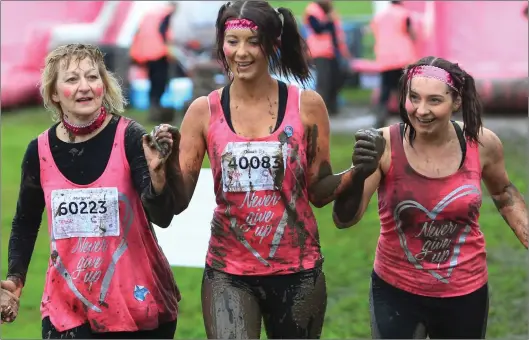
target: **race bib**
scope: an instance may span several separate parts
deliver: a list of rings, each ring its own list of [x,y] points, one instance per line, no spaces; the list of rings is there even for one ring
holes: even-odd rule
[[[223,190],[226,192],[242,192],[268,190],[277,190],[281,188],[283,178],[285,173],[286,155],[286,145],[279,142],[230,142],[226,146],[222,154],[222,164]]]
[[[53,190],[51,196],[53,233],[54,239],[63,239],[75,237],[87,237],[120,236],[119,202],[118,191],[115,187],[113,188],[94,188]]]

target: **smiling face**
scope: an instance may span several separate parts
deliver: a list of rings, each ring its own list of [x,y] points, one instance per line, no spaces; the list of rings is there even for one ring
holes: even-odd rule
[[[434,134],[446,126],[451,117],[453,112],[458,110],[460,105],[460,96],[454,102],[452,90],[442,81],[435,79],[423,77],[414,77],[411,81],[408,94],[408,99],[406,103],[406,109],[410,123],[417,133],[425,135]]]
[[[63,114],[71,114],[79,117],[86,116],[90,116],[97,112],[102,106],[104,94],[104,84],[96,64],[88,57],[81,60],[77,60],[73,57],[67,66],[66,60],[62,60],[59,67],[56,85],[56,91],[52,96],[52,100],[60,105]]]
[[[264,73],[268,73],[268,64],[267,59],[264,54],[257,33],[249,29],[226,29],[224,38],[223,51],[228,65],[235,78],[242,80],[251,80],[259,77]]]

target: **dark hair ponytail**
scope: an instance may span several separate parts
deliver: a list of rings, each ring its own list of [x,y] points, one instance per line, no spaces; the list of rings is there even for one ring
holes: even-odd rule
[[[308,61],[308,48],[298,29],[295,17],[288,8],[278,8],[277,12],[267,1],[236,1],[224,4],[219,10],[216,25],[216,52],[218,60],[223,64],[225,70],[229,74],[229,67],[223,49],[224,34],[226,21],[232,18],[242,18],[250,20],[258,26],[258,33],[263,52],[268,58],[270,71],[288,79],[293,78],[299,83],[306,86],[311,77]]]
[[[226,20],[226,18],[224,18],[224,14],[227,9],[230,5],[230,1],[222,5],[219,9],[215,25],[216,29],[216,33],[217,37],[222,37],[224,33],[224,23]],[[222,52],[222,51],[222,48],[217,48],[217,53]],[[224,54],[222,53],[222,58],[223,56],[224,58]],[[221,57],[219,54],[218,57]]]
[[[483,106],[476,88],[475,81],[473,77],[464,71],[456,64],[453,65],[457,68],[459,72],[463,74],[463,85],[461,91],[461,97],[462,103],[461,108],[464,125],[464,131],[467,138],[473,142],[479,143],[479,135],[482,129],[482,122]]]
[[[296,20],[291,11],[286,8],[281,7],[276,10],[283,18],[282,32],[280,36],[280,43],[279,47],[280,57],[280,73],[288,77],[290,75],[294,77],[299,83],[306,85],[308,81],[311,77],[308,60],[309,58],[307,44],[300,34]]]
[[[446,71],[452,76],[456,90],[450,88],[453,100],[460,98],[462,102],[459,110],[462,114],[464,126],[463,130],[467,139],[472,142],[479,143],[479,135],[482,129],[482,121],[483,107],[477,91],[474,78],[465,71],[457,64],[441,58],[430,56],[421,59],[416,63],[408,66],[401,78],[399,84],[399,109],[401,118],[405,125],[405,131],[409,131],[409,142],[411,146],[415,137],[415,131],[409,119],[406,104],[410,83],[408,77],[409,72],[418,66],[428,65],[437,67]]]

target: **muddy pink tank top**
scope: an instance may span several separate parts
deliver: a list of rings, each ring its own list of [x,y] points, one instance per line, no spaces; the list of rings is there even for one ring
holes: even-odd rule
[[[385,281],[403,290],[419,295],[435,297],[449,297],[469,294],[484,285],[488,279],[484,236],[480,230],[478,223],[481,200],[481,170],[478,145],[467,141],[466,146],[466,156],[462,167],[452,175],[441,178],[428,178],[415,171],[409,164],[405,155],[399,124],[390,126],[391,150],[391,165],[378,190],[378,200],[381,230],[375,257],[375,272]]]
[[[218,91],[213,91],[208,97],[211,115],[207,138],[207,150],[213,172],[217,206],[214,211],[211,229],[212,230],[206,262],[211,267],[231,274],[242,275],[276,275],[293,273],[313,268],[322,262],[316,221],[308,200],[307,187],[307,160],[303,126],[300,116],[300,89],[291,85],[288,89],[288,96],[285,115],[280,127],[268,137],[249,139],[238,135],[230,129],[224,115]]]
[[[145,330],[157,328],[159,324],[175,320],[177,316],[176,286],[170,266],[157,242],[154,232],[147,220],[140,198],[133,185],[124,147],[125,130],[130,121],[122,116],[117,128],[110,158],[104,173],[90,185],[76,185],[65,178],[54,163],[49,144],[48,129],[37,138],[40,161],[41,182],[45,197],[49,234],[51,242],[50,257],[41,307],[42,318],[49,316],[52,323],[59,331],[64,331],[89,322],[94,332],[112,332]]]

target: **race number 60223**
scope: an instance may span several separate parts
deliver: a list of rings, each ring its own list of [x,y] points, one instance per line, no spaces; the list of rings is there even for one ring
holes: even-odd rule
[[[107,212],[106,201],[102,200],[95,201],[89,200],[90,201],[70,202],[64,202],[60,203],[57,209],[56,213],[58,216],[84,214],[104,214]]]

